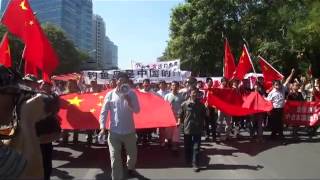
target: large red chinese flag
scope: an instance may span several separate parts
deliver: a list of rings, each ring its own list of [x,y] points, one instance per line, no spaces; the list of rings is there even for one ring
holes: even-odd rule
[[[27,24],[32,17],[33,16],[33,12],[28,1],[29,0],[11,0],[7,6],[7,7],[2,17],[1,22],[2,24],[6,26],[9,32],[10,32],[24,41],[24,43],[27,38],[27,32],[26,27],[27,29]]]
[[[236,68],[233,55],[232,53],[227,39],[225,39],[224,50],[224,77],[228,79],[231,79],[233,77],[233,73],[234,73]]]
[[[61,127],[64,129],[99,129],[99,123],[98,121],[105,94],[107,93],[106,91],[104,92],[98,93],[78,94],[76,93],[60,96],[61,102],[61,107],[59,113],[61,120]]]
[[[26,48],[24,54],[25,61],[27,61],[31,64],[35,66],[43,72],[44,76],[45,78],[45,76],[49,77],[57,67],[58,65],[58,57],[56,53],[42,29],[37,19],[34,16],[34,19],[29,21],[28,28],[28,36],[26,42]]]
[[[9,45],[8,34],[7,31],[4,35],[0,45],[0,64],[2,64],[6,67],[8,67],[8,68],[12,66],[11,57],[10,49]]]
[[[260,56],[259,57],[259,63],[261,67],[262,72],[264,77],[264,83],[265,89],[270,89],[272,86],[272,81],[275,80],[281,80],[285,77],[283,75],[274,68],[265,60]]]
[[[237,67],[236,70],[234,77],[235,78],[239,80],[243,80],[244,77],[246,73],[248,73],[253,67],[251,59],[247,49],[245,45],[243,46],[243,50]]]
[[[271,102],[265,100],[260,94],[256,92],[246,93],[241,93],[238,91],[234,89],[227,89],[213,88],[208,94],[208,104],[215,107],[225,113],[232,116],[242,116],[249,115],[262,112],[267,112],[273,109]]]
[[[10,32],[22,39],[24,41],[25,45],[24,59],[31,65],[36,67],[42,71],[45,77],[49,77],[58,65],[58,57],[55,52],[45,34],[42,29],[31,8],[28,0],[11,0],[6,10],[2,19],[2,23],[8,28]]]
[[[76,93],[72,94],[66,95],[61,96],[61,108],[59,112],[59,115],[61,119],[61,127],[64,129],[99,129],[99,124],[98,120],[105,95],[106,95],[107,91],[99,93],[77,94]],[[138,100],[141,108],[139,113],[134,115],[135,127],[138,129],[144,128],[167,127],[174,126],[176,123],[171,107],[169,103],[165,101],[160,97],[151,93],[144,93],[135,91],[138,97]],[[109,120],[106,124],[108,124]]]

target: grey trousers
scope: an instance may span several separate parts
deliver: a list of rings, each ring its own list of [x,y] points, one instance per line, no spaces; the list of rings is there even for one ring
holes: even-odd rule
[[[219,110],[218,113],[218,133],[222,133],[225,132],[227,137],[229,137],[231,133],[231,129],[232,121],[231,117],[225,114]],[[225,128],[223,128],[224,124],[225,121]]]
[[[123,135],[111,132],[110,132],[108,136],[108,143],[110,155],[112,173],[111,174],[112,179],[115,180],[122,180],[124,177],[123,173],[122,156],[121,158],[122,152],[122,146],[123,144],[125,148],[127,153],[127,166],[129,170],[134,170],[135,168],[136,163],[137,159],[137,146],[136,141],[137,143],[137,137],[136,133],[134,133]]]

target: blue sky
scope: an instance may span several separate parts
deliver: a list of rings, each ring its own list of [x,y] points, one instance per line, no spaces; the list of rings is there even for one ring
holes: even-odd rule
[[[106,34],[118,47],[118,62],[119,68],[124,69],[131,68],[131,61],[147,63],[155,62],[157,57],[161,56],[166,46],[166,42],[169,38],[169,26],[171,9],[177,6],[178,4],[183,2],[183,0],[116,0],[93,0],[93,13],[102,16],[106,24]]]

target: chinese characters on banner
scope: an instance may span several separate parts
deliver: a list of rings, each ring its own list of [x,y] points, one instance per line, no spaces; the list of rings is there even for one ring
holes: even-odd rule
[[[319,119],[320,111],[320,102],[305,102],[291,101],[287,101],[284,108],[284,115],[283,119],[285,124],[294,125],[314,126],[319,124],[320,123]]]
[[[99,71],[82,71],[83,76],[84,78],[85,84],[90,84],[91,81],[95,81],[96,80],[98,84],[107,84],[109,80],[115,77],[120,72],[126,72],[129,76],[134,82],[135,83],[139,83],[143,81],[143,79],[147,79],[147,78],[151,80],[151,82],[157,82],[161,80],[164,80],[168,82],[177,81],[183,81],[191,75],[191,72],[187,71],[163,69],[140,69],[138,70],[121,70]]]
[[[158,62],[147,64],[140,63],[138,62],[134,62],[133,65],[133,70],[147,69],[164,70],[180,70],[180,60],[173,60],[171,61],[166,61]]]

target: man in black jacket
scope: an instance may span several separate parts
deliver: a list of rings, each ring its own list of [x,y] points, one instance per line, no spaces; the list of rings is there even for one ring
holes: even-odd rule
[[[185,158],[186,162],[189,166],[192,162],[192,164],[195,169],[194,169],[197,173],[199,170],[199,158],[201,139],[201,134],[203,129],[204,123],[206,116],[206,111],[205,106],[201,103],[197,97],[198,91],[199,90],[195,88],[191,88],[190,95],[189,99],[184,102],[181,106],[182,108],[179,117],[180,117],[180,121],[183,127],[184,137]]]

